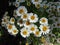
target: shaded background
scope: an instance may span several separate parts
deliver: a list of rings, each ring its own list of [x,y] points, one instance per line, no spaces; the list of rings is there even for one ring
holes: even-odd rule
[[[21,40],[21,42],[24,43],[22,41],[25,41],[25,39],[21,37],[22,36],[18,34],[16,37],[9,35],[9,34],[5,28],[3,27],[4,32],[3,33],[1,38],[0,36],[0,45],[21,45],[19,44]],[[1,24],[1,19],[3,16],[6,10],[7,11],[8,11],[10,16],[12,17],[13,15],[13,10],[17,8],[16,7],[12,5],[11,6],[7,6],[9,5],[8,1],[11,1],[12,2],[16,0],[0,0],[0,22]],[[54,0],[55,2],[59,0]],[[23,45],[25,44],[21,44]]]
[[[18,34],[16,37],[15,37],[9,34],[7,31],[7,29],[4,28],[3,26],[3,30],[4,32],[2,32],[3,33],[2,36],[0,37],[0,45],[20,45],[20,41],[24,41],[25,39],[21,37],[21,35]],[[9,3],[8,2],[9,0],[0,0],[0,24],[1,24],[1,20],[5,12],[8,11],[9,12],[9,16],[11,16],[12,17],[13,16],[13,10],[17,8],[14,6],[13,5],[9,6]],[[10,0],[11,2],[16,0]],[[21,44],[24,45],[24,44]],[[23,43],[23,42],[22,42]]]

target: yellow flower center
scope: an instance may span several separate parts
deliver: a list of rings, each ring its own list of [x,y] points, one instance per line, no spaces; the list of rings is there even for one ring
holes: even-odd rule
[[[44,19],[41,20],[43,23],[47,21]]]
[[[26,21],[26,25],[30,25],[30,22],[28,21]]]
[[[21,20],[19,20],[19,23],[22,24],[24,22]]]
[[[18,30],[13,30],[14,33],[18,32],[16,31]]]
[[[26,19],[27,18],[27,14],[24,14],[23,17],[24,18]]]
[[[21,9],[20,8],[19,13],[23,14],[21,13],[24,13],[24,11],[25,10]]]
[[[38,4],[37,3],[36,8],[40,8],[40,5]]]
[[[38,0],[35,0],[35,2],[38,2]]]
[[[12,25],[10,23],[8,26],[8,29],[12,29]]]
[[[16,7],[18,7],[18,4],[15,4]]]
[[[48,29],[47,26],[43,26],[43,31],[46,31]]]
[[[30,6],[31,4],[31,2],[29,2],[28,1],[27,6]]]
[[[13,17],[11,21],[14,22],[15,21]]]
[[[27,35],[27,31],[25,31],[27,30],[23,31],[23,35]]]
[[[39,31],[36,31],[35,34],[38,35],[39,35]]]
[[[5,19],[2,21],[7,22],[7,20]]]
[[[33,27],[31,27],[31,31],[34,31],[36,29]]]
[[[32,14],[31,19],[34,20],[35,18],[34,14],[33,16]]]
[[[58,23],[57,26],[60,26],[60,23]]]

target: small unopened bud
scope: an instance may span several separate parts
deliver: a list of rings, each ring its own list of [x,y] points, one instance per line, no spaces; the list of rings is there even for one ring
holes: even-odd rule
[[[27,2],[27,6],[30,6],[32,4],[29,2]]]

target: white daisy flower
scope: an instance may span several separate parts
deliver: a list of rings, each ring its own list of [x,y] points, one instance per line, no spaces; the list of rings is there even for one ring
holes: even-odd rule
[[[12,32],[11,35],[15,35],[13,36],[17,35],[18,31],[15,27],[13,30],[12,28]]]
[[[37,26],[33,24],[31,24],[28,29],[30,30],[30,33],[34,33],[37,29]]]
[[[15,28],[15,25],[9,24],[7,24],[7,28],[9,33],[10,33],[13,31],[11,30]]]
[[[29,0],[27,3],[27,6],[31,6],[31,2]],[[26,0],[26,1],[27,1],[28,0]]]
[[[13,28],[13,25],[11,24],[7,24],[7,29],[11,29],[10,30]]]
[[[5,17],[3,20],[2,18],[2,25],[4,25],[8,23],[8,21]]]
[[[38,10],[40,7],[40,3],[36,3],[38,4],[35,4],[35,6]]]
[[[24,23],[22,19],[19,19],[17,22],[17,23],[21,28],[24,24]]]
[[[28,18],[31,23],[36,23],[38,21],[38,17],[37,14],[30,13],[29,16],[29,18]]]
[[[20,6],[17,10],[17,12],[16,12],[18,16],[20,16],[25,13],[27,13],[27,10],[25,6]]]
[[[50,30],[53,30],[54,27],[53,24],[50,24]]]
[[[24,24],[25,27],[28,28],[30,28],[28,27],[32,24],[27,20]]]
[[[21,19],[26,20],[28,19],[28,15],[29,14],[25,13],[21,16]]]
[[[22,37],[24,37],[25,38],[30,36],[30,33],[28,29],[24,27],[25,28],[22,28],[20,33]]]
[[[25,2],[25,0],[15,0],[17,1],[13,2],[13,6],[14,5],[17,7],[21,6],[20,5],[20,3]],[[11,5],[11,4],[10,3],[10,5]]]
[[[40,25],[40,27],[39,27],[43,34],[43,35],[49,33],[50,29],[48,28],[51,28],[47,25]]]
[[[33,4],[39,3],[43,1],[41,0],[31,0]]]
[[[12,4],[16,6],[14,7],[19,7],[20,5],[20,3],[19,2],[15,2]]]
[[[1,25],[4,26],[6,26],[7,23],[8,25],[9,19],[11,17],[4,15],[2,19]],[[4,13],[7,14],[7,13],[8,12]]]
[[[13,17],[10,19],[10,23],[13,24],[15,23],[15,19]]]
[[[57,23],[53,23],[51,26],[51,28],[57,28],[57,24],[56,26]]]
[[[40,24],[48,24],[48,19],[44,17],[43,17],[39,20]]]
[[[7,23],[9,22],[9,18],[11,17],[4,15],[3,19],[2,17],[2,22],[6,24]],[[4,13],[7,14],[7,13],[8,12]]]
[[[53,14],[52,11],[51,7],[50,9],[48,9],[45,11],[51,15]]]
[[[34,34],[36,37],[40,37],[42,33],[42,32],[37,29],[34,33]]]

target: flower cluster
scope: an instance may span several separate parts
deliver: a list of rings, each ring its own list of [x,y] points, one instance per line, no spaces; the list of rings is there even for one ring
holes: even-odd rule
[[[13,17],[8,16],[9,14],[9,12],[5,12],[4,16],[3,16],[1,25],[6,28],[9,34],[15,36],[18,34],[20,34],[22,37],[27,39],[26,43],[27,41],[26,45],[30,44],[27,42],[31,41],[29,42],[34,42],[34,45],[35,45],[35,42],[40,44],[42,41],[44,44],[45,45],[54,45],[51,43],[56,43],[56,42],[60,44],[60,19],[59,21],[60,17],[59,18],[60,14],[60,3],[58,2],[55,3],[51,2],[48,3],[47,1],[37,0],[15,0],[17,1],[13,2],[13,6],[14,4],[17,8],[18,9],[14,10],[13,15]],[[38,45],[37,43],[36,45]]]
[[[8,30],[9,34],[16,36],[16,35],[18,32],[18,30],[14,24],[15,22],[15,20],[12,16],[11,18],[8,16],[4,16],[2,20],[2,26],[4,27]],[[5,12],[8,13],[6,15],[9,13]]]
[[[17,35],[20,29],[20,33],[22,37],[24,37],[25,38],[30,36],[30,34],[34,34],[35,37],[40,37],[42,36],[49,33],[50,30],[49,24],[48,24],[48,19],[47,18],[43,17],[39,19],[38,15],[31,12],[31,13],[28,13],[28,12],[25,6],[21,6],[17,8],[17,10],[15,11],[16,15],[18,16],[14,18],[14,17],[12,17],[11,18],[7,16],[4,16],[2,20],[2,26],[6,27],[9,33],[10,34],[15,36]],[[17,28],[15,24],[17,24],[19,26],[19,30]],[[38,25],[36,25],[35,23],[38,23]],[[6,14],[7,15],[8,13],[6,12],[7,14]],[[18,18],[19,17],[19,18]],[[16,19],[15,18],[16,18]],[[18,18],[18,19],[17,18]],[[38,26],[39,25],[39,26]]]
[[[49,33],[50,30],[48,24],[48,19],[44,17],[38,20],[38,15],[33,13],[26,13],[28,12],[26,8],[24,7],[26,6],[21,6],[15,11],[17,11],[17,15],[21,17],[18,21],[18,23],[17,23],[20,27],[23,26],[23,29],[22,27],[20,34],[21,32],[21,35],[25,38],[31,35],[29,34],[32,33],[36,36],[39,37],[40,37],[42,33],[44,34]],[[39,31],[38,26],[33,23],[35,23],[38,22],[41,24],[39,28],[40,28],[41,31]]]

